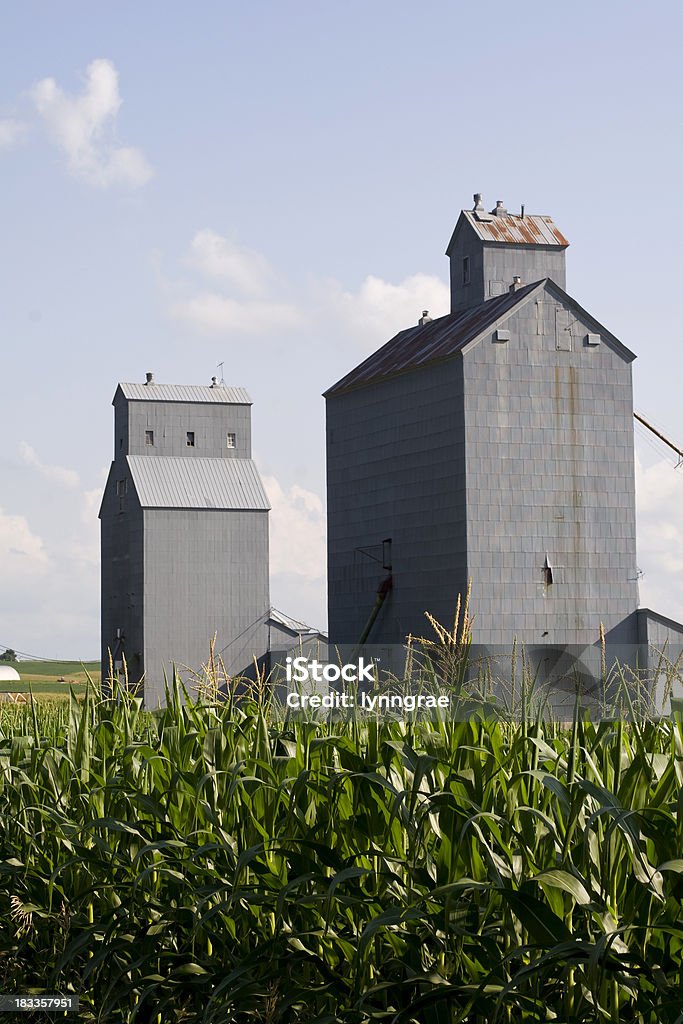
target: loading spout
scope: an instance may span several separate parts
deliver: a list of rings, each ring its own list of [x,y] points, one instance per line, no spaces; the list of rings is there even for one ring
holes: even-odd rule
[[[366,642],[381,609],[393,586],[393,577],[391,573],[381,581],[377,590],[376,599],[369,617],[357,644],[356,651]]]

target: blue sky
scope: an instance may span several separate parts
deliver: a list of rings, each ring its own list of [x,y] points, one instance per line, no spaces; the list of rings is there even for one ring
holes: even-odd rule
[[[112,452],[112,398],[117,380],[143,380],[148,369],[165,382],[207,383],[221,360],[227,382],[246,386],[253,398],[254,450],[272,502],[273,604],[318,626],[325,626],[324,407],[320,392],[428,307],[434,316],[448,311],[446,246],[460,209],[479,191],[490,208],[501,198],[511,210],[550,214],[569,240],[567,290],[639,356],[634,365],[635,407],[683,446],[680,393],[681,155],[680,5],[493,3],[137,3],[57,5],[27,1],[4,10],[0,55],[2,434],[0,453],[0,644],[43,656],[96,657],[99,625],[98,501]],[[683,619],[683,468],[637,430],[641,603]]]

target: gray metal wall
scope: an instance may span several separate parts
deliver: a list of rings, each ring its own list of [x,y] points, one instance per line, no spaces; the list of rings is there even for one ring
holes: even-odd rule
[[[498,245],[489,242],[485,247],[483,257],[484,269],[485,297],[489,298],[506,293],[513,282],[514,276],[520,276],[522,284],[529,284],[549,277],[565,291],[566,286],[565,251],[557,247]]]
[[[483,242],[467,222],[463,221],[455,237],[450,256],[451,312],[458,312],[484,302],[488,299],[507,292],[515,276],[520,276],[522,284],[530,284],[549,277],[565,291],[566,273],[565,250],[555,246],[514,245],[506,243]],[[466,256],[470,259],[470,284],[463,284],[463,260]]]
[[[639,609],[637,614],[640,640],[642,646],[640,665],[647,670],[651,696],[657,711],[661,714],[668,715],[671,710],[670,697],[680,703],[683,698],[683,624],[677,622],[647,609]]]
[[[251,665],[254,655],[263,656],[268,646],[267,618],[269,609],[268,548],[268,513],[264,511],[146,509],[144,513],[144,588],[145,630],[144,635],[145,703],[149,708],[164,702],[164,671],[170,680],[174,662],[188,680],[208,662],[211,637],[217,632],[216,653],[220,653],[229,673],[240,672]]]
[[[428,610],[443,622],[452,621],[458,594],[466,584],[464,464],[465,454],[461,364],[455,360],[327,399],[328,545],[329,637],[333,643],[356,643],[374,605],[378,585],[387,575],[381,564],[383,539],[392,538],[393,590],[384,605],[369,640],[371,644],[399,643],[408,632],[421,636],[431,634],[424,613]]]
[[[127,492],[122,503],[116,493],[116,481],[128,477],[125,457],[115,461],[111,468],[104,495],[101,512],[101,651],[103,680],[109,673],[109,655],[119,649],[124,651],[127,663],[129,679],[132,683],[138,682],[143,671],[144,638],[143,633],[144,608],[143,603],[143,514],[129,479]],[[117,629],[123,636],[123,644],[117,644]]]
[[[630,364],[604,343],[589,348],[583,340],[594,328],[546,290],[541,301],[528,303],[505,322],[511,336],[507,343],[494,342],[492,333],[463,356],[467,462],[468,571],[473,580],[472,598],[477,643],[508,645],[514,634],[528,642],[564,645],[596,642],[601,621],[609,632],[637,609],[633,408]],[[542,570],[547,554],[555,582],[547,587]],[[634,620],[630,638],[622,634],[619,641],[636,643]]]
[[[450,257],[451,312],[457,312],[484,302],[487,297],[485,284],[483,243],[468,223],[464,220],[455,235]],[[468,284],[463,283],[463,261],[466,256],[470,260],[470,280]]]
[[[683,624],[654,612],[649,609],[638,609],[639,639],[641,643],[649,643],[654,649],[656,655],[665,652],[667,657],[671,658],[673,652],[677,657],[683,646]]]
[[[473,636],[477,644],[510,646],[514,637],[527,644],[583,645],[597,642],[601,621],[620,643],[636,643],[635,611],[638,604],[635,547],[635,500],[631,366],[604,342],[588,347],[584,337],[596,329],[546,289],[538,301],[528,303],[505,322],[511,339],[501,344],[491,335],[447,362],[328,398],[328,473],[329,621],[331,642],[355,643],[373,606],[377,585],[386,573],[358,549],[380,552],[381,539],[391,536],[395,587],[368,642],[400,644],[408,632],[425,635],[424,610],[450,624],[458,595],[472,577]],[[544,568],[547,554],[554,582],[547,586]]]
[[[251,409],[250,405],[127,400],[118,394],[115,403],[115,457],[121,454],[229,458],[251,458]],[[236,446],[233,450],[227,447],[227,433],[236,434]],[[187,447],[187,431],[195,432],[195,447]],[[146,430],[154,431],[154,446],[146,444]]]

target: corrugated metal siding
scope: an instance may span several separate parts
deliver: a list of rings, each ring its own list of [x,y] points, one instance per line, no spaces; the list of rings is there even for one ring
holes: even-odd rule
[[[540,285],[536,282],[518,290],[487,301],[472,308],[436,319],[426,324],[408,329],[398,334],[328,390],[324,395],[328,396],[380,379],[451,356],[509,312],[532,291]]]
[[[255,464],[252,460],[153,456],[128,456],[127,460],[141,507],[148,508],[220,509],[269,510],[269,503]]]
[[[122,382],[118,385],[124,397],[129,400],[178,402],[212,403],[235,404],[252,404],[249,394],[244,388],[232,386],[212,386],[189,385],[126,383]]]
[[[482,240],[512,244],[547,245],[566,247],[570,244],[554,224],[551,217],[543,215],[515,215],[495,216],[487,215],[486,220],[479,220],[474,211],[462,211],[470,224]]]

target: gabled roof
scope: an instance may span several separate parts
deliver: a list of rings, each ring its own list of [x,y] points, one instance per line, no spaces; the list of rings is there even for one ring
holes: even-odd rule
[[[445,254],[449,255],[455,238],[463,223],[467,223],[483,242],[515,245],[544,246],[565,249],[570,244],[556,226],[550,216],[526,214],[524,216],[507,213],[503,215],[485,213],[483,210],[462,210]]]
[[[544,245],[566,248],[569,243],[556,226],[550,216],[525,214],[525,216],[510,214],[501,215],[483,214],[468,210],[463,212],[464,216],[482,240],[487,241],[513,244]]]
[[[492,330],[533,297],[537,292],[548,290],[581,317],[594,326],[597,332],[629,363],[636,356],[551,279],[544,279],[462,311],[402,331],[356,367],[323,394],[328,397],[395,376],[401,373],[451,358]]]
[[[654,611],[649,608],[638,608],[637,615],[642,616],[655,621],[676,632],[680,633],[683,639],[683,624],[679,622]]]
[[[473,339],[486,330],[499,319],[505,316],[538,285],[532,284],[518,290],[488,300],[480,305],[435,319],[425,324],[406,329],[398,334],[325,392],[325,398],[351,388],[360,386],[452,356]]]
[[[235,404],[252,405],[251,400],[246,390],[240,387],[221,385],[214,386],[161,384],[153,383],[147,384],[141,383],[119,383],[113,401],[115,402],[119,393],[128,400],[137,401],[157,401],[170,402]]]
[[[324,635],[318,630],[305,623],[288,616],[272,606],[269,611],[269,619],[279,626],[297,635],[313,634],[321,636]]]
[[[144,508],[269,510],[269,503],[255,463],[248,459],[156,456],[128,456],[127,461],[140,505]]]

